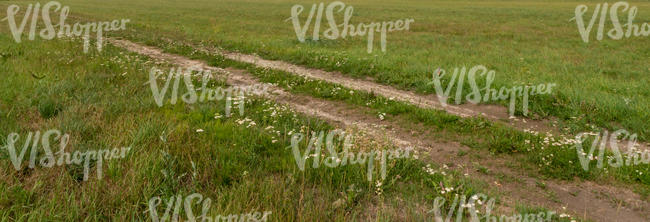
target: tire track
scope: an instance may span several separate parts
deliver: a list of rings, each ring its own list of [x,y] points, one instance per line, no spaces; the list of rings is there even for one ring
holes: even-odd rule
[[[224,50],[204,47],[198,47],[188,44],[194,48],[208,54],[217,54],[223,56],[228,59],[251,64],[263,68],[267,68],[279,70],[291,73],[308,78],[341,85],[347,88],[370,93],[372,92],[380,95],[386,98],[392,98],[396,100],[417,106],[421,108],[441,110],[453,115],[464,117],[474,117],[481,116],[493,121],[501,122],[512,126],[520,130],[549,131],[555,132],[554,128],[550,126],[550,122],[543,120],[535,120],[524,118],[510,117],[507,108],[499,105],[480,104],[482,105],[466,104],[459,105],[449,104],[443,105],[436,95],[421,95],[410,91],[398,89],[391,86],[379,84],[373,81],[352,78],[339,72],[332,72],[316,69],[308,68],[282,61],[276,61],[264,59],[259,56],[234,52],[229,52]]]
[[[599,221],[640,221],[649,220],[648,212],[642,213],[650,207],[647,202],[641,201],[639,196],[627,189],[594,184],[590,182],[579,183],[546,181],[547,190],[537,189],[529,189],[536,186],[537,179],[516,173],[509,172],[503,160],[512,157],[498,157],[502,159],[492,158],[482,158],[480,165],[488,166],[493,171],[516,177],[522,178],[523,183],[511,182],[504,182],[498,185],[498,190],[507,194],[504,202],[511,207],[523,201],[538,206],[551,207],[556,210],[565,207],[575,215],[582,216]],[[387,121],[381,122],[375,118],[370,117],[359,110],[364,108],[346,108],[344,104],[289,93],[280,88],[271,85],[269,98],[281,104],[288,105],[298,112],[334,123],[345,128],[359,129],[379,141],[387,140],[397,147],[404,149],[414,147],[418,150],[433,151],[430,158],[439,163],[455,163],[472,167],[474,160],[470,160],[468,155],[461,157],[457,156],[457,151],[463,149],[468,150],[468,148],[455,143],[441,143],[430,137],[413,135],[409,130],[403,129],[398,124]],[[144,46],[124,40],[108,39],[111,44],[149,57],[186,68],[203,69],[223,74],[227,77],[226,83],[236,86],[243,86],[261,83],[243,70],[217,68],[209,66],[201,61],[191,60],[182,56],[165,53],[153,47]],[[475,168],[467,173],[486,182],[496,181],[496,176],[482,175]],[[560,195],[561,204],[548,199],[547,194],[550,191]],[[622,200],[633,207],[615,206],[611,203],[611,199]],[[609,198],[601,198],[604,193]],[[576,194],[576,190],[581,191]]]
[[[375,93],[387,98],[391,98],[405,103],[414,105],[421,108],[441,110],[453,115],[459,116],[464,118],[480,116],[496,122],[504,123],[513,127],[519,130],[527,130],[539,132],[548,132],[555,136],[562,135],[556,126],[549,120],[534,120],[524,117],[522,118],[509,116],[507,108],[499,105],[483,104],[466,104],[458,105],[450,104],[442,105],[436,95],[421,95],[410,91],[398,89],[391,86],[380,84],[372,81],[352,78],[339,72],[332,72],[316,69],[308,68],[282,61],[269,60],[261,58],[260,56],[228,51],[206,47],[198,47],[190,43],[183,43],[195,49],[203,52],[209,55],[215,54],[223,56],[228,59],[246,63],[252,64],[258,67],[279,70],[295,74],[306,78],[318,80],[341,85],[347,88],[370,93]],[[642,151],[646,150],[650,151],[650,142],[643,143],[637,142],[637,149]],[[620,144],[627,144],[630,140],[618,140]],[[623,151],[627,151],[628,147],[619,147]],[[173,42],[173,40],[164,38],[164,41]],[[610,143],[605,146],[611,148]]]

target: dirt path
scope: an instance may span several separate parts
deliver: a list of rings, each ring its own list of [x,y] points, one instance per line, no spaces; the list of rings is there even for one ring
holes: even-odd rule
[[[649,221],[650,217],[648,210],[650,206],[647,202],[641,201],[638,195],[628,189],[595,184],[590,182],[577,182],[545,181],[530,177],[522,170],[511,170],[508,164],[514,162],[516,157],[510,156],[490,156],[487,152],[479,150],[472,150],[457,143],[442,143],[428,135],[425,127],[417,127],[406,129],[401,126],[400,120],[381,121],[377,117],[366,114],[363,107],[352,107],[346,104],[318,99],[300,95],[293,95],[279,88],[271,86],[269,90],[273,93],[268,97],[279,103],[289,105],[296,111],[328,121],[342,127],[358,129],[377,139],[387,139],[396,146],[402,148],[415,147],[426,155],[426,159],[442,164],[448,163],[453,164],[451,168],[465,172],[470,176],[484,181],[493,186],[494,191],[504,194],[503,205],[499,211],[510,213],[518,203],[545,207],[561,213],[567,212],[572,215],[586,218],[597,221]],[[160,50],[152,47],[143,46],[124,40],[109,39],[112,44],[149,57],[187,68],[199,68],[212,70],[226,75],[228,84],[235,85],[249,85],[259,83],[256,79],[242,70],[230,69],[223,69],[209,66],[201,61],[191,60],[181,56],[164,53]],[[486,174],[478,172],[478,165],[488,168],[490,173]],[[459,149],[476,155],[457,156]],[[545,188],[538,188],[538,181],[547,184]],[[503,176],[520,179],[503,180]],[[486,158],[473,158],[478,155]]]
[[[499,105],[483,104],[470,104],[470,103],[458,105],[450,104],[443,106],[436,95],[424,95],[409,91],[395,88],[391,86],[383,85],[370,80],[357,79],[344,75],[339,72],[332,72],[316,69],[309,68],[281,61],[268,60],[260,57],[260,56],[227,51],[209,47],[200,47],[196,46],[191,43],[183,42],[190,46],[209,55],[217,54],[236,61],[252,64],[258,67],[267,68],[284,71],[312,79],[338,84],[351,89],[368,92],[373,92],[387,98],[392,98],[399,101],[415,105],[421,108],[443,110],[448,113],[462,117],[481,116],[493,121],[504,123],[520,130],[528,130],[540,132],[549,132],[553,135],[558,136],[562,134],[560,132],[551,120],[535,120],[524,117],[510,117],[507,108]],[[637,143],[637,149],[642,150],[650,150],[650,143]],[[621,140],[618,144],[627,144],[628,140]],[[173,42],[172,39],[163,38],[164,41]],[[626,151],[628,147],[620,147],[621,150]],[[566,136],[571,138],[574,136]],[[609,148],[609,144],[605,145]]]
[[[432,109],[443,110],[451,114],[462,117],[481,116],[494,121],[499,121],[513,126],[519,129],[525,129],[543,132],[554,130],[549,121],[515,118],[509,116],[507,108],[499,105],[482,105],[466,104],[458,105],[452,104],[442,105],[437,96],[433,95],[423,95],[381,84],[369,80],[357,79],[344,75],[339,72],[330,72],[322,70],[308,68],[281,61],[266,60],[256,55],[252,55],[209,48],[202,48],[193,46],[195,49],[200,50],[208,54],[218,54],[232,60],[253,64],[259,67],[280,70],[296,74],[308,78],[338,84],[351,89],[368,92],[373,92],[387,98],[392,98],[399,101],[415,105],[419,107]]]

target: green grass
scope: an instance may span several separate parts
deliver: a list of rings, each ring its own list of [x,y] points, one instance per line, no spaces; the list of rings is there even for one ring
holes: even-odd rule
[[[530,101],[531,111],[542,117],[555,116],[574,133],[591,129],[589,125],[612,129],[623,128],[639,134],[641,140],[648,141],[650,134],[648,121],[638,121],[650,118],[647,86],[650,81],[650,70],[647,65],[649,61],[648,37],[636,37],[614,40],[582,42],[575,22],[568,20],[574,17],[574,10],[577,5],[588,4],[590,14],[598,1],[435,1],[413,0],[406,4],[396,0],[377,1],[353,1],[344,3],[355,8],[351,24],[411,18],[415,19],[409,31],[388,33],[386,53],[380,52],[377,39],[373,54],[366,53],[366,37],[361,37],[300,43],[297,39],[291,23],[285,20],[290,17],[291,6],[298,4],[310,6],[312,2],[280,0],[251,1],[196,0],[191,2],[155,1],[150,0],[138,1],[111,0],[111,4],[102,4],[98,1],[69,0],[62,3],[70,5],[73,14],[92,20],[104,20],[132,18],[128,28],[137,32],[231,50],[257,54],[267,59],[278,59],[306,66],[341,72],[356,77],[369,76],[382,83],[427,94],[435,93],[430,84],[431,73],[439,66],[449,71],[455,67],[483,65],[496,71],[495,87],[545,83],[558,83],[552,95],[533,96]],[[646,2],[632,0],[631,5],[639,7],[635,23],[641,24],[650,18],[650,5]],[[627,20],[627,14],[619,13],[622,23]]]
[[[189,104],[165,104],[162,108],[156,105],[148,85],[148,71],[153,64],[144,58],[109,46],[100,53],[83,54],[79,41],[56,40],[14,44],[8,35],[0,34],[1,49],[8,58],[1,62],[0,70],[6,78],[0,84],[0,121],[0,144],[5,145],[7,134],[15,132],[25,135],[31,131],[58,129],[72,137],[66,151],[99,149],[132,145],[132,152],[125,159],[112,161],[104,165],[104,177],[98,181],[93,174],[88,182],[81,181],[80,167],[74,165],[29,169],[24,162],[20,171],[13,170],[6,150],[0,151],[0,165],[4,170],[0,171],[0,219],[12,221],[55,220],[71,221],[78,220],[148,220],[147,203],[150,198],[158,196],[165,200],[174,195],[186,195],[197,192],[213,200],[209,215],[239,214],[254,211],[272,211],[271,221],[357,220],[373,217],[389,220],[399,217],[404,208],[416,217],[428,218],[427,214],[417,214],[435,198],[442,186],[458,188],[457,194],[489,193],[488,185],[465,177],[452,170],[447,170],[447,175],[426,173],[423,169],[427,160],[403,159],[389,162],[387,178],[379,188],[375,181],[366,181],[365,168],[357,165],[335,168],[324,167],[299,171],[287,146],[291,143],[287,132],[330,130],[334,128],[323,121],[296,114],[281,106],[261,98],[253,98],[245,103],[245,116],[215,119],[215,114],[224,114],[224,102]],[[39,79],[23,74],[27,68],[45,78]],[[255,126],[237,123],[246,117],[255,122]],[[212,80],[209,87],[226,86],[222,81]],[[391,201],[397,197],[409,203],[405,206]],[[345,200],[343,205],[333,206],[337,200]],[[376,207],[382,211],[369,211],[368,207]],[[57,107],[58,113],[52,114],[52,106]],[[266,129],[272,125],[277,132]],[[157,67],[169,68],[165,63]]]
[[[223,102],[156,106],[146,82],[151,61],[109,46],[100,53],[83,54],[79,40],[27,41],[17,45],[8,33],[5,21],[0,26],[0,74],[0,145],[5,144],[8,133],[55,129],[71,134],[70,150],[100,149],[121,146],[134,146],[133,154],[125,159],[107,163],[103,180],[80,181],[81,172],[78,166],[13,170],[6,151],[0,153],[0,174],[0,219],[11,221],[38,220],[147,220],[147,201],[155,195],[165,199],[177,194],[186,195],[197,192],[214,200],[210,214],[234,214],[270,210],[272,221],[363,220],[369,216],[388,221],[403,217],[404,210],[416,220],[430,218],[420,213],[440,194],[441,186],[464,187],[457,193],[467,195],[490,191],[486,184],[465,178],[457,172],[430,175],[423,171],[426,161],[409,159],[393,162],[378,196],[375,183],[366,181],[365,168],[357,166],[298,170],[288,148],[290,136],[286,132],[332,130],[332,126],[320,120],[292,113],[264,99],[256,98],[246,103],[246,115],[214,120],[215,113],[223,113]],[[571,180],[578,178],[608,183],[627,184],[646,196],[650,191],[650,166],[640,166],[584,171],[579,164],[575,150],[566,145],[543,145],[544,136],[537,136],[480,118],[460,118],[440,111],[423,109],[368,93],[355,91],[320,81],[309,81],[282,71],[263,69],[199,52],[184,43],[258,54],[265,58],[278,59],[358,77],[371,76],[378,82],[423,93],[434,93],[429,84],[432,70],[482,64],[497,71],[496,87],[553,82],[560,84],[555,94],[533,98],[530,109],[542,117],[557,116],[570,133],[593,129],[590,124],[611,129],[624,128],[638,134],[644,142],[649,138],[648,119],[648,62],[647,37],[582,44],[574,23],[568,21],[579,2],[462,1],[444,2],[414,1],[411,5],[392,0],[378,2],[363,1],[345,2],[356,9],[352,23],[416,18],[410,32],[388,33],[388,53],[381,53],[376,45],[374,54],[366,54],[365,38],[298,43],[287,19],[292,1],[218,1],[166,2],[113,0],[106,2],[72,0],[62,2],[70,6],[75,20],[106,20],[130,18],[129,31],[109,34],[155,45],[173,53],[204,60],[214,66],[246,69],[262,81],[276,83],[289,92],[366,107],[373,113],[387,113],[388,120],[399,119],[406,126],[418,123],[431,128],[432,135],[499,155],[512,154],[527,168],[544,177]],[[640,8],[637,23],[647,20],[650,10],[649,4],[632,2]],[[250,128],[236,122],[247,117],[258,124]],[[542,208],[520,207],[519,212],[540,212]],[[226,86],[222,81],[212,81],[211,86]],[[279,110],[281,115],[270,117],[271,110]],[[17,1],[2,1],[2,8]],[[353,184],[362,191],[349,191]],[[277,133],[264,130],[272,125]],[[162,39],[178,40],[176,45]],[[398,197],[408,204],[394,201]],[[343,205],[332,204],[344,199]]]

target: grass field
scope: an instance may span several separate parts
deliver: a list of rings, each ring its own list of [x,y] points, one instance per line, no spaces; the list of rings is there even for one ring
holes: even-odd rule
[[[379,82],[424,93],[434,93],[430,84],[432,72],[439,67],[450,70],[455,67],[484,65],[498,72],[494,83],[495,87],[553,82],[559,85],[553,95],[532,98],[531,109],[541,116],[555,116],[577,132],[585,129],[585,124],[593,124],[611,129],[621,127],[637,133],[646,142],[649,134],[647,122],[637,120],[650,119],[647,89],[650,57],[648,38],[634,37],[618,40],[592,41],[588,44],[582,42],[575,22],[569,21],[573,16],[576,5],[585,4],[589,6],[588,16],[598,2],[530,1],[444,1],[440,2],[414,1],[402,5],[399,1],[350,1],[345,3],[355,8],[351,24],[411,18],[416,19],[409,32],[388,33],[386,54],[376,49],[371,55],[366,52],[366,38],[362,37],[300,44],[289,21],[291,5],[298,4],[306,6],[302,22],[306,21],[306,15],[312,1],[212,1],[168,2],[162,5],[152,1],[115,1],[115,6],[97,7],[89,1],[66,1],[80,14],[100,18],[135,18],[132,25],[135,29],[177,40],[183,40],[217,46],[226,49],[258,54],[266,58],[279,59],[307,66],[339,71],[357,77],[370,76]],[[650,5],[646,2],[630,2],[639,8],[635,21],[639,24],[650,20]]]
[[[254,212],[269,212],[268,221],[434,221],[436,205],[460,220],[468,221],[473,215],[468,211],[455,215],[454,197],[484,194],[496,200],[492,215],[535,214],[552,211],[551,221],[650,221],[650,165],[646,162],[612,168],[616,154],[610,150],[602,157],[609,166],[601,167],[593,160],[586,171],[572,139],[577,133],[624,130],[637,134],[639,143],[647,143],[650,138],[649,121],[650,39],[644,36],[596,41],[594,31],[588,44],[583,42],[573,19],[576,5],[587,4],[587,22],[599,1],[430,1],[364,0],[343,2],[355,8],[351,24],[411,19],[410,30],[387,33],[386,52],[381,52],[378,38],[374,40],[374,51],[368,54],[366,36],[329,40],[313,40],[308,29],[305,42],[298,41],[290,19],[292,5],[305,5],[299,21],[304,22],[312,1],[229,1],[207,0],[183,1],[85,1],[60,1],[71,8],[68,23],[129,19],[126,30],[110,32],[105,35],[161,49],[164,53],[203,62],[210,66],[230,70],[231,76],[218,76],[207,83],[209,88],[233,86],[226,80],[239,72],[284,92],[287,96],[251,96],[236,102],[232,117],[226,116],[226,100],[157,104],[148,83],[152,67],[167,71],[190,63],[157,60],[149,50],[136,53],[106,42],[102,52],[92,48],[85,54],[81,38],[44,39],[14,41],[7,20],[0,23],[0,123],[0,221],[158,221],[151,211],[151,199],[160,198],[157,214],[162,218],[170,198],[200,194],[213,202],[207,207],[196,202],[178,209],[182,221],[193,220],[186,216],[192,208],[195,215],[239,215]],[[446,112],[419,106],[419,101],[397,101],[374,90],[368,92],[231,59],[211,51],[215,49],[238,52],[349,76],[424,95],[435,94],[431,74],[438,68],[472,67],[480,64],[496,72],[493,88],[556,83],[552,93],[530,97],[531,116],[523,117],[519,106],[517,119],[542,122],[559,134],[531,133],[503,122],[481,117],[460,117]],[[300,170],[291,147],[295,133],[326,132],[339,128],[356,136],[351,151],[396,150],[407,144],[417,146],[411,157],[389,160],[385,179],[380,179],[381,169],[352,164],[338,167],[310,167],[315,158],[307,159],[306,170]],[[52,128],[70,136],[67,152],[132,147],[123,159],[106,160],[101,168],[104,176],[98,178],[99,162],[91,161],[90,179],[84,180],[84,167],[80,164],[29,167],[30,151],[15,170],[10,145],[11,133],[21,135],[15,145],[20,152],[30,131],[44,133]],[[628,2],[638,8],[635,25],[650,22],[650,2]],[[19,22],[29,1],[0,1],[0,18],[7,16],[5,9],[14,3],[21,6]],[[323,115],[299,111],[300,104],[323,105],[309,108]],[[181,79],[179,97],[190,91]],[[338,153],[343,152],[345,145],[337,142],[333,149]],[[195,87],[203,85],[201,77],[191,77]],[[367,125],[382,128],[380,133],[360,127]],[[237,112],[237,103],[244,103],[243,116]],[[49,155],[39,148],[37,160]],[[325,117],[338,115],[344,120],[334,121]],[[627,14],[619,13],[622,23],[627,22]],[[463,94],[472,92],[466,81]],[[506,100],[489,103],[507,106]],[[589,149],[590,140],[580,144]],[[484,209],[478,215],[490,216]],[[52,141],[54,151],[60,143]],[[447,204],[437,205],[441,197]]]

